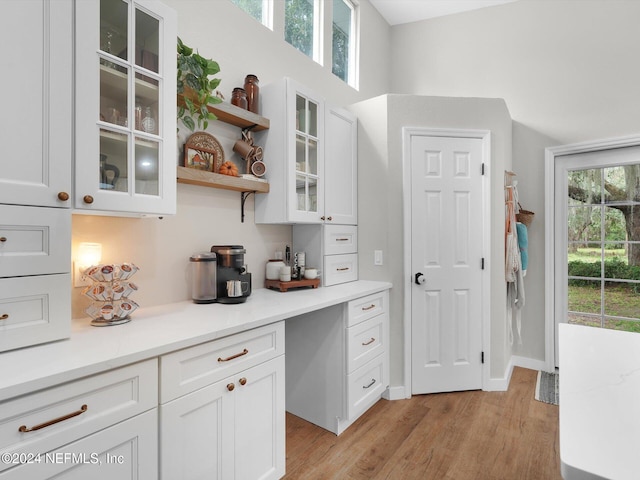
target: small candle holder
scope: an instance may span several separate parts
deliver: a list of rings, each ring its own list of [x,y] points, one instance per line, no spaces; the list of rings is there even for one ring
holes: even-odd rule
[[[91,326],[110,326],[123,324],[131,321],[130,314],[140,306],[128,297],[137,290],[137,286],[128,280],[137,272],[138,267],[130,263],[124,263],[119,265],[105,264],[91,266],[84,271],[84,275],[92,280],[92,284],[81,292],[94,301],[85,311],[92,319]]]

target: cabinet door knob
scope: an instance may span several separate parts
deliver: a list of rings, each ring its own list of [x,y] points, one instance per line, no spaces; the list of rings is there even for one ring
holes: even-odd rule
[[[246,386],[247,381],[248,380],[244,377],[241,377],[239,381],[240,385],[244,386],[245,384]]]
[[[327,218],[325,216],[321,216],[321,220],[323,221]]]
[[[83,198],[83,201],[88,204],[92,204],[94,200],[94,198],[93,197],[89,195],[85,195]]]
[[[4,243],[5,242],[7,241],[7,238],[3,236],[1,237],[0,238],[0,242]]]
[[[0,315],[0,320],[5,320],[9,318],[9,314],[5,314],[7,313]]]
[[[329,221],[332,221],[332,216],[330,216],[326,219]]]
[[[227,386],[228,391],[233,391],[235,387],[234,383],[229,383]]]
[[[66,192],[59,192],[57,196],[60,201],[68,201],[70,197],[68,193]]]

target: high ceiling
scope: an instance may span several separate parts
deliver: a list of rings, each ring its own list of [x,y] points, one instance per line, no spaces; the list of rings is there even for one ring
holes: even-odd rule
[[[370,0],[372,4],[387,21],[391,25],[395,25],[417,21],[486,7],[512,2],[517,0]]]

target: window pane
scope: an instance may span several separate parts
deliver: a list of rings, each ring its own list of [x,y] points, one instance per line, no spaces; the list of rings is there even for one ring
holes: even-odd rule
[[[232,2],[251,16],[260,22],[264,23],[263,20],[263,0],[232,0]]]
[[[285,40],[290,44],[308,56],[313,58],[314,22],[314,5],[313,0],[285,0]]]
[[[350,44],[352,36],[351,25],[352,27],[352,7],[344,0],[333,0],[333,7],[332,46],[332,72],[347,83],[349,76]]]
[[[604,295],[604,314],[608,316],[617,317],[623,317],[631,319],[637,319],[640,315],[640,284],[636,283],[618,282],[605,282]]]
[[[599,242],[601,239],[601,206],[570,206],[567,209],[567,225],[568,239],[569,243],[584,242]]]
[[[601,315],[601,299],[602,295],[601,288],[601,280],[569,280],[568,291],[568,311],[576,313],[583,313]]]
[[[570,200],[571,205],[572,201],[587,205],[599,204],[602,203],[602,169],[592,169],[588,170],[581,170],[568,172],[568,196]]]

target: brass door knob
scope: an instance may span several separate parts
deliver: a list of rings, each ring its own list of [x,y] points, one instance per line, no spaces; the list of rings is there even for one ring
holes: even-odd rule
[[[7,313],[0,315],[0,320],[5,320],[9,318],[9,314],[5,314]]]
[[[242,377],[239,381],[240,385],[246,385],[247,381],[248,380],[244,377]]]
[[[233,391],[235,387],[236,386],[232,383],[229,383],[227,386],[228,391]]]
[[[88,204],[92,204],[94,200],[94,198],[93,197],[89,195],[85,195],[83,198],[83,201]]]
[[[7,241],[7,238],[3,236],[4,237],[0,237],[0,242],[4,243],[5,242]]]
[[[60,201],[68,201],[70,197],[68,193],[66,192],[59,192],[57,196]]]

